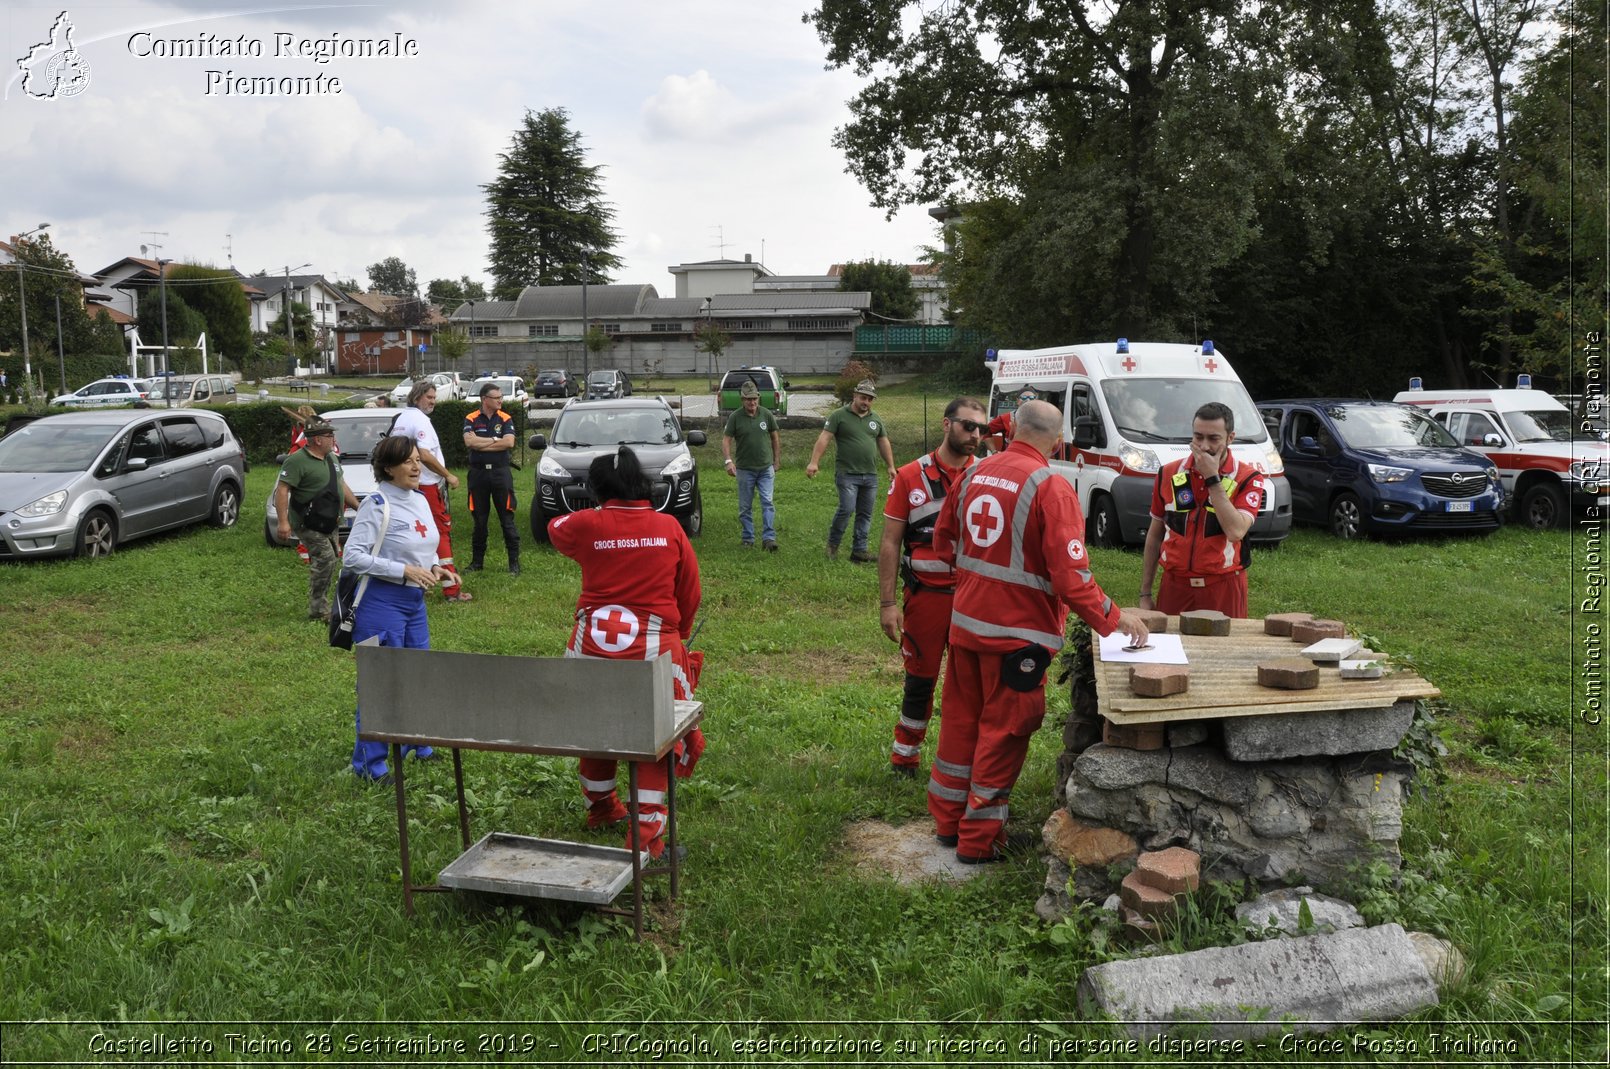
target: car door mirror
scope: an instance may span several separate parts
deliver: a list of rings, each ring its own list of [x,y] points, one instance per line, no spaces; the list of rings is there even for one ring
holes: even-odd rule
[[[533,433],[528,440],[528,448],[535,450],[543,450],[547,448],[548,443],[545,435],[541,433]]]
[[[1483,445],[1489,447],[1501,447],[1505,444],[1503,438],[1497,433],[1491,432],[1483,436],[1482,441]]]
[[[130,472],[143,472],[149,467],[147,458],[141,457],[131,457],[124,463],[125,471]]]
[[[1299,453],[1307,454],[1316,456],[1321,454],[1321,449],[1318,442],[1315,437],[1309,435],[1305,435],[1298,438],[1296,444],[1296,448]]]
[[[1098,443],[1098,426],[1096,420],[1090,417],[1083,417],[1075,421],[1073,429],[1073,443],[1076,448],[1086,449],[1095,447]]]

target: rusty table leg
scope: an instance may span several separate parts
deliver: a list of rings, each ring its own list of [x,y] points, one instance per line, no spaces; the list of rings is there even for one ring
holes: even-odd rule
[[[465,796],[462,766],[461,750],[455,746],[452,750],[455,784],[457,796],[462,849],[468,850],[470,846],[469,818]]]
[[[641,860],[641,843],[640,839],[638,778],[636,762],[629,762],[629,808],[631,856],[633,876],[633,911],[634,929],[637,940],[641,943],[643,936],[643,876]]]
[[[667,786],[667,854],[670,860],[670,898],[674,901],[679,895],[679,863],[677,843],[676,772],[676,758],[674,751],[666,756]]]

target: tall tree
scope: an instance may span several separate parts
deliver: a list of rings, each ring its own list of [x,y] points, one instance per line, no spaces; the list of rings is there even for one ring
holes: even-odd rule
[[[82,285],[72,259],[54,248],[49,234],[42,233],[14,243],[14,252],[21,267],[20,273],[16,263],[0,266],[0,346],[18,355],[20,361],[23,317],[18,288],[26,295],[26,312],[30,350],[42,352],[55,349],[57,300],[61,309],[63,350],[70,354],[91,353],[97,349],[97,336],[85,310]]]
[[[490,265],[494,300],[513,300],[526,285],[607,284],[611,272],[621,267],[621,259],[612,252],[619,239],[611,224],[615,211],[602,199],[599,165],[587,165],[580,134],[571,129],[566,111],[557,108],[535,113],[528,110],[507,151],[499,155],[498,177],[482,187],[487,195],[488,230],[491,238]]]
[[[210,351],[242,367],[251,353],[252,345],[249,301],[233,271],[201,266],[176,264],[169,270],[167,287],[171,298],[176,294],[205,321]]]
[[[398,257],[392,256],[368,266],[366,270],[371,290],[386,294],[403,296],[417,294],[418,284],[415,271]]]
[[[445,307],[453,308],[466,300],[485,300],[487,296],[486,289],[483,283],[477,280],[473,282],[466,274],[457,280],[447,279],[436,279],[429,282],[426,293],[427,300]]]
[[[845,263],[838,288],[842,291],[868,291],[871,295],[871,311],[874,316],[887,320],[913,320],[916,316],[921,303],[911,285],[911,275],[906,265],[887,261],[867,260],[869,261]]]
[[[186,302],[179,286],[171,284],[166,286],[151,285],[140,293],[137,309],[137,323],[142,343],[147,346],[162,345],[166,336],[170,354],[182,347],[193,347],[201,334],[208,330],[207,320]],[[164,321],[164,296],[166,307],[166,316]]]

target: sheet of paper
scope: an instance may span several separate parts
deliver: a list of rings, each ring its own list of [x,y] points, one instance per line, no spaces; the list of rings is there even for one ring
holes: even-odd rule
[[[1104,663],[1124,662],[1138,663],[1189,664],[1178,634],[1152,634],[1148,640],[1149,649],[1128,653],[1124,648],[1128,641],[1127,636],[1116,631],[1110,635],[1099,638],[1101,659]]]

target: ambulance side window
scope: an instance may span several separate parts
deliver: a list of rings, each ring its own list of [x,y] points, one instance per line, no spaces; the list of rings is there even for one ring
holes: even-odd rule
[[[1069,427],[1078,428],[1081,419],[1093,421],[1096,447],[1101,448],[1107,444],[1105,431],[1091,387],[1084,383],[1073,384],[1069,398]]]

